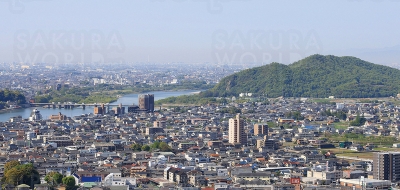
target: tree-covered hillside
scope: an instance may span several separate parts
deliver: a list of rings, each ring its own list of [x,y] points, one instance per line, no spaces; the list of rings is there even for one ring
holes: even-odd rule
[[[0,102],[5,102],[9,101],[18,103],[18,104],[26,102],[25,97],[21,92],[17,91],[10,90],[6,89],[2,90],[0,90]]]
[[[393,96],[400,92],[400,70],[364,61],[354,57],[339,57],[330,55],[326,56],[318,55],[313,55],[289,65],[275,63],[242,71],[226,77],[220,81],[220,83],[210,90],[201,93],[202,97],[238,96],[238,94],[247,92],[270,97],[277,97],[281,96],[290,97],[315,97],[324,98],[330,96],[352,98],[383,97]]]

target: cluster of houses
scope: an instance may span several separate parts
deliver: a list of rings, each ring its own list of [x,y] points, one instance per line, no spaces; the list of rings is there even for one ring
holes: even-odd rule
[[[295,99],[273,99],[266,103],[232,103],[221,105],[183,106],[178,108],[165,108],[153,113],[144,112],[128,113],[119,115],[111,114],[98,115],[90,114],[71,117],[43,118],[34,120],[18,117],[11,118],[8,122],[0,123],[0,140],[3,145],[0,149],[0,176],[4,171],[4,164],[11,160],[17,160],[23,163],[33,163],[41,176],[41,183],[46,184],[44,177],[50,172],[58,172],[66,176],[73,176],[77,186],[88,189],[163,189],[175,188],[182,189],[263,189],[292,190],[299,189],[362,189],[366,183],[375,188],[385,188],[393,186],[395,182],[373,179],[373,161],[351,160],[337,157],[330,149],[345,148],[360,151],[373,150],[374,145],[348,142],[333,143],[323,134],[337,134],[342,135],[348,133],[362,134],[366,136],[398,136],[400,123],[398,120],[400,108],[390,103],[333,104],[321,104]],[[240,110],[244,123],[246,142],[239,144],[229,142],[229,119],[234,118],[236,114],[226,112],[231,106]],[[349,127],[345,129],[335,129],[335,122],[344,121],[333,116],[326,115],[327,109],[332,113],[339,111],[346,113],[346,119],[351,120],[360,115],[366,118],[365,124],[359,127]],[[150,145],[156,142],[163,142],[169,146],[168,150],[150,146],[150,149],[132,150],[132,145]],[[291,112],[299,112],[305,119],[297,120],[286,116]],[[257,124],[268,125],[267,130],[261,133],[253,128]]]

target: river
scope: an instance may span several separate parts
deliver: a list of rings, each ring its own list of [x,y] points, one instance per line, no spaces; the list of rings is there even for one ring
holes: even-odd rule
[[[32,107],[28,108],[18,109],[4,111],[0,112],[0,122],[9,121],[10,117],[21,116],[25,119],[25,118],[29,118],[31,113],[33,109],[38,109],[42,115],[44,119],[48,119],[50,115],[54,115],[60,112],[64,115],[71,117],[83,114],[93,113],[93,107],[86,107],[86,109],[83,109],[80,107],[72,109],[59,109],[36,107]],[[174,96],[186,95],[193,94],[199,92],[195,90],[186,90],[184,91],[160,91],[148,92],[145,94],[154,94],[155,101],[157,100],[166,98]],[[110,104],[118,104],[122,103],[122,105],[131,105],[133,104],[138,105],[138,94],[129,94],[123,96],[116,101]]]

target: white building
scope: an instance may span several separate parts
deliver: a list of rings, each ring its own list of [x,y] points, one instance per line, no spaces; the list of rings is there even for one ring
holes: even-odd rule
[[[42,119],[42,115],[41,115],[39,110],[35,109],[32,111],[30,118],[29,116],[29,121],[38,121]]]
[[[336,109],[338,109],[339,110],[344,108],[345,106],[345,104],[343,103],[337,103],[336,105]]]
[[[102,183],[103,183],[104,186],[125,186],[127,185],[131,187],[136,187],[137,185],[137,183],[136,178],[128,177],[123,177],[122,178],[121,173],[111,173],[105,177]]]

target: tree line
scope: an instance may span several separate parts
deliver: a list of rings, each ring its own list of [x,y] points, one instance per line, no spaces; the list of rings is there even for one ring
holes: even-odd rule
[[[172,151],[172,149],[167,143],[163,142],[156,141],[149,145],[133,144],[132,144],[130,148],[134,151],[147,151],[154,150],[158,149],[164,152]]]
[[[1,178],[1,183],[7,186],[15,187],[22,184],[26,184],[30,186],[30,187],[34,187],[34,184],[40,184],[40,177],[39,172],[35,168],[32,163],[23,164],[15,160],[7,162],[4,166],[4,174],[2,180]],[[57,172],[51,172],[46,175],[44,179],[47,183],[51,185],[52,188],[62,185],[66,186],[66,190],[76,190],[77,188],[75,185],[75,178],[71,176],[67,177]]]
[[[15,102],[19,104],[26,103],[26,101],[25,97],[20,91],[4,89],[5,90],[0,90],[0,102],[5,102],[9,101],[11,102]]]
[[[78,87],[71,87],[68,85],[63,85],[59,88],[53,88],[42,92],[38,92],[34,99],[36,103],[66,102],[85,103],[110,103],[115,101],[118,99],[117,95],[121,95],[135,93],[141,93],[153,91],[172,90],[201,90],[208,89],[214,86],[203,81],[184,81],[177,84],[172,84],[160,86],[154,86],[146,84],[140,84],[132,86],[121,85],[103,84],[99,84],[94,86]]]

